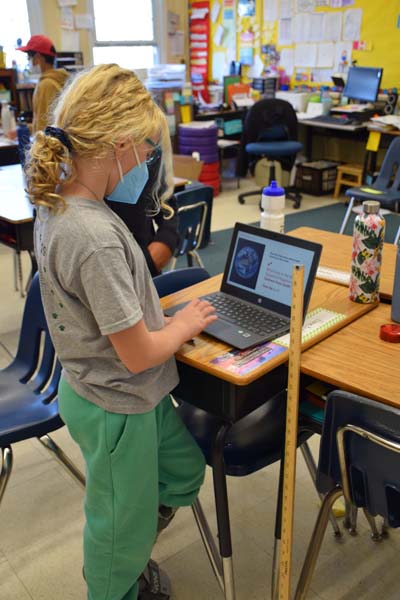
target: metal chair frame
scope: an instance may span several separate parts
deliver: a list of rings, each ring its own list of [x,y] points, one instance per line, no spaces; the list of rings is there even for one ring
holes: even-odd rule
[[[186,255],[187,261],[189,267],[193,266],[194,262],[200,267],[205,267],[197,250],[201,245],[203,237],[208,209],[206,201],[202,200],[191,204],[181,206],[177,209],[178,221],[178,228],[180,236],[180,240],[179,245],[175,253],[170,262],[170,270],[174,270],[179,256]],[[195,215],[198,213],[200,214],[200,219],[196,219],[190,224],[182,227],[179,221],[179,215],[192,212]]]
[[[0,372],[0,383],[3,378],[5,394],[14,388],[18,389],[17,398],[23,398],[21,392],[23,387],[26,403],[22,402],[20,406],[16,403],[16,417],[10,420],[13,398],[12,394],[5,398],[5,408],[2,414],[2,398],[0,394],[0,415],[3,419],[0,424],[0,505],[10,479],[13,467],[13,457],[12,444],[36,437],[42,445],[56,457],[59,461],[80,484],[84,485],[85,478],[81,471],[76,467],[64,452],[48,434],[53,431],[65,426],[58,414],[56,397],[61,368],[56,356],[46,324],[41,303],[38,277],[37,273],[33,278],[26,302],[17,354],[13,361]],[[19,417],[18,408],[26,410],[26,421]],[[48,411],[43,411],[42,406],[50,407]]]
[[[346,460],[345,437],[346,432],[351,432],[370,441],[371,442],[395,453],[400,454],[400,443],[395,442],[374,433],[364,428],[350,424],[338,428],[336,435],[342,485],[335,486],[331,491],[327,493],[322,504],[312,535],[300,576],[295,595],[295,600],[304,600],[308,591],[319,553],[327,525],[329,516],[334,503],[339,497],[343,495],[348,506],[356,508],[352,500],[349,481],[348,469]],[[365,507],[364,512],[373,533],[372,538],[376,540],[380,540],[382,535],[378,531],[373,517]]]
[[[343,234],[347,225],[356,200],[376,200],[382,202],[382,208],[387,209],[390,204],[390,210],[394,209],[395,212],[399,212],[400,202],[400,161],[399,157],[400,147],[400,138],[395,138],[391,143],[386,153],[376,180],[373,184],[350,188],[346,192],[346,196],[351,197],[340,228],[339,233]],[[395,239],[398,240],[400,233],[400,229]],[[368,189],[374,190],[368,194]],[[396,171],[394,173],[394,167],[396,167]],[[367,188],[364,192],[363,188]]]

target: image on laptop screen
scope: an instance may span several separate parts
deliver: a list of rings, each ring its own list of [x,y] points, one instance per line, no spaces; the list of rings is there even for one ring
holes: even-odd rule
[[[224,284],[228,286],[231,294],[235,290],[237,295],[270,309],[289,314],[291,302],[291,285],[293,266],[297,264],[304,264],[304,289],[305,293],[310,280],[310,273],[314,278],[316,265],[316,252],[313,243],[308,247],[306,242],[278,234],[262,231],[253,233],[242,229],[250,229],[241,225],[237,230],[237,234],[234,238],[234,244],[230,254],[229,262],[225,271]]]

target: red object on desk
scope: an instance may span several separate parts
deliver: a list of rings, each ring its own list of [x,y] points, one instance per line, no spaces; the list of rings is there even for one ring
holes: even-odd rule
[[[400,343],[400,325],[390,324],[386,324],[381,326],[380,331],[380,338],[385,341],[393,343]]]

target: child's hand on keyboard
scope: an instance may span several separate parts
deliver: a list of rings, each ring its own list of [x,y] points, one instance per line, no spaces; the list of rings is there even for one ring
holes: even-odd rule
[[[194,299],[180,310],[173,315],[168,326],[177,326],[181,332],[184,341],[189,340],[198,335],[206,327],[217,319],[215,312],[215,308],[207,301],[199,299]]]

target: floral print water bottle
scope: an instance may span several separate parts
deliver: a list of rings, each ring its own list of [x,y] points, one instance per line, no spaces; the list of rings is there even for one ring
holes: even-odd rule
[[[382,251],[385,227],[385,220],[379,213],[380,203],[376,201],[363,201],[363,212],[357,216],[354,223],[353,238],[352,259],[349,289],[350,299],[359,303],[372,303],[379,301],[379,282],[382,257]]]

